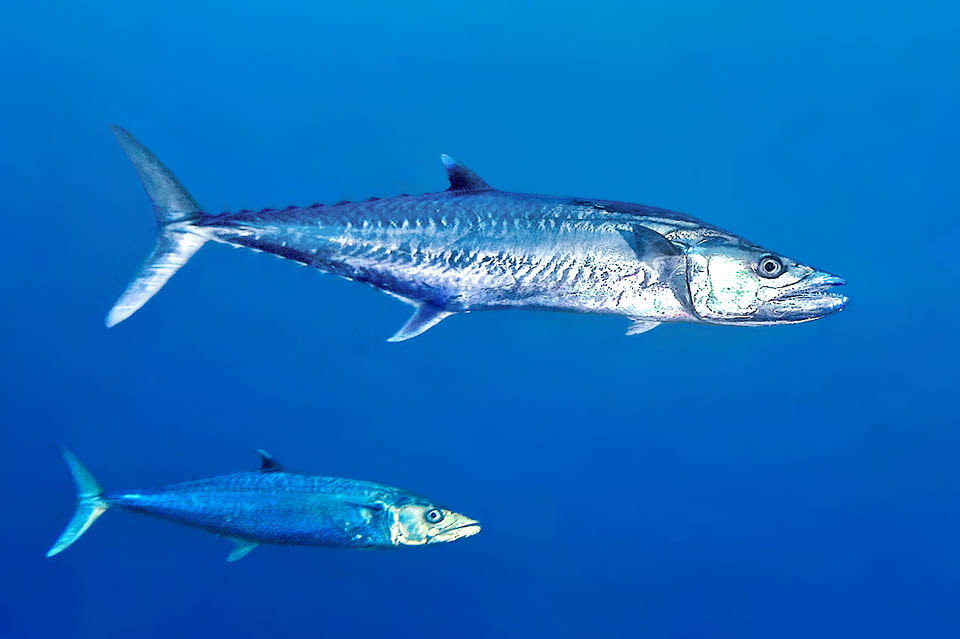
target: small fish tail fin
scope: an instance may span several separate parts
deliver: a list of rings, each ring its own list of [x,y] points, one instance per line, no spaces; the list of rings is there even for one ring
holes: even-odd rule
[[[114,125],[112,130],[123,150],[134,166],[145,189],[152,202],[159,228],[157,242],[152,253],[108,313],[104,324],[110,328],[126,319],[146,303],[199,249],[207,239],[193,231],[193,222],[202,217],[201,210],[187,191],[178,181],[172,172],[163,165],[152,152],[135,139],[128,131]]]
[[[47,553],[48,558],[61,552],[77,540],[90,526],[95,520],[107,510],[108,505],[103,496],[103,489],[87,468],[83,464],[73,453],[61,446],[62,453],[76,485],[78,503],[75,513],[63,532]]]

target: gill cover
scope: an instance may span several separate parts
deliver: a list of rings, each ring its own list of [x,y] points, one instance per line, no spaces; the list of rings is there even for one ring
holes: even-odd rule
[[[758,293],[760,288],[759,279],[743,256],[732,251],[730,245],[720,246],[713,240],[689,249],[687,256],[687,279],[693,309],[700,318],[708,320],[732,320],[749,318],[759,307]]]

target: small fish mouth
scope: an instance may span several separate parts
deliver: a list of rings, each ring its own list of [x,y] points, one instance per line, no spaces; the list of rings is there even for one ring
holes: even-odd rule
[[[472,536],[481,532],[481,526],[479,522],[474,520],[467,520],[465,523],[448,529],[434,536],[430,539],[430,543],[455,541],[456,540]]]
[[[827,273],[818,271],[807,276],[792,286],[785,289],[764,305],[766,312],[772,319],[782,322],[800,322],[814,320],[842,310],[848,302],[848,297],[834,290],[838,287],[843,286],[847,283],[843,278]]]

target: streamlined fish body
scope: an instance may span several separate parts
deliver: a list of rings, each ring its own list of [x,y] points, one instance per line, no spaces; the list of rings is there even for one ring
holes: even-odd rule
[[[157,489],[130,491],[105,492],[74,454],[64,449],[63,454],[74,477],[78,491],[78,507],[73,519],[47,555],[55,555],[70,545],[107,509],[116,508],[152,515],[208,531],[232,539],[235,545],[228,560],[240,559],[260,543],[355,548],[387,548],[451,541],[479,533],[480,525],[476,521],[434,504],[430,500],[404,490],[366,481],[316,476],[287,472],[271,457],[262,450],[260,471],[238,473],[176,484]]]
[[[680,268],[679,252],[666,240],[624,215],[612,215],[598,207],[603,204],[486,190],[441,193],[326,206],[222,215],[203,219],[194,226],[209,239],[271,253],[375,287],[416,304],[430,307],[435,314],[516,308],[608,313],[676,320],[692,317],[670,287]]]
[[[375,287],[417,307],[411,319],[391,340],[401,341],[418,335],[452,314],[479,310],[538,309],[621,315],[632,319],[630,334],[646,331],[663,322],[698,322],[753,325],[793,323],[815,319],[843,308],[847,298],[832,291],[844,280],[772,252],[689,216],[658,208],[612,201],[519,194],[494,190],[470,169],[442,155],[451,187],[442,192],[336,204],[211,215],[202,212],[168,170],[127,132],[115,127],[117,138],[137,169],[154,202],[161,230],[157,249],[108,315],[107,326],[113,326],[135,312],[208,240],[262,251]]]

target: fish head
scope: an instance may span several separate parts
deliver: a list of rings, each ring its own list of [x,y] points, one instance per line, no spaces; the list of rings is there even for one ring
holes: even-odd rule
[[[391,537],[395,545],[421,545],[452,541],[478,534],[481,529],[479,522],[463,515],[433,504],[418,501],[413,503],[393,507],[393,523],[391,527]]]
[[[705,238],[686,250],[687,281],[692,308],[698,318],[711,323],[755,325],[797,323],[817,319],[842,310],[848,298],[834,290],[845,283],[842,278],[800,263],[792,259],[733,236],[717,235]]]

